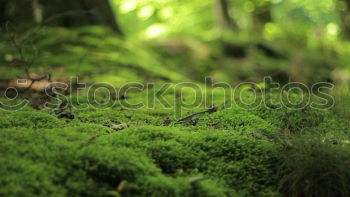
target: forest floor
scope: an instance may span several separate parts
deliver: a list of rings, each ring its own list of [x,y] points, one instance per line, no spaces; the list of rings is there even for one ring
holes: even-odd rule
[[[348,166],[350,156],[349,141],[349,125],[331,110],[317,109],[304,103],[304,95],[276,91],[269,94],[256,94],[252,91],[243,91],[239,98],[249,103],[257,99],[262,102],[245,109],[235,97],[227,96],[228,89],[212,89],[192,80],[192,89],[181,83],[189,78],[170,67],[165,67],[156,55],[133,44],[128,45],[117,39],[106,37],[101,42],[104,33],[97,29],[92,33],[85,30],[75,31],[80,35],[79,39],[70,31],[59,29],[60,36],[44,38],[36,45],[40,48],[51,47],[39,56],[37,66],[32,68],[31,73],[50,74],[53,79],[37,81],[22,97],[15,99],[1,98],[0,118],[0,196],[192,196],[330,196],[345,196],[349,194],[350,172]],[[68,82],[69,76],[77,76],[93,90],[87,88],[74,93],[68,91],[61,87],[49,97],[37,90],[53,81]],[[14,53],[7,53],[0,72],[6,73],[2,82],[11,83],[24,73],[24,64],[13,60]],[[127,84],[128,91],[118,95],[113,89],[122,89],[121,84]],[[286,98],[290,99],[299,109],[292,108],[284,103]],[[143,89],[139,86],[153,80],[155,84]],[[97,85],[93,87],[98,82],[108,83],[112,86]],[[319,102],[319,98],[311,96],[311,101]],[[69,87],[78,90],[77,82]],[[162,90],[164,84],[168,84],[166,91]]]

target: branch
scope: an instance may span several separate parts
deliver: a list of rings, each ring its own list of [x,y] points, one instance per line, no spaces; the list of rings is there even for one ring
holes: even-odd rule
[[[206,113],[213,113],[217,111],[218,109],[218,108],[214,106],[210,108],[203,111],[197,112],[196,112],[185,117],[178,120],[177,123],[186,121],[186,120],[190,119],[195,116],[198,115]]]
[[[34,50],[34,54],[31,60],[28,62],[24,55],[23,44],[24,43],[25,43],[32,34],[36,33],[36,31],[31,32],[27,34],[24,38],[24,40],[20,43],[19,44],[16,40],[15,32],[11,34],[9,28],[10,28],[10,24],[8,21],[6,24],[6,30],[9,35],[9,37],[10,41],[17,51],[20,57],[20,61],[23,62],[23,63],[25,67],[24,69],[28,79],[31,80],[31,84],[26,88],[25,87],[24,91],[30,90],[33,85],[36,82],[46,79],[50,82],[51,82],[51,74],[48,74],[40,77],[34,78],[30,76],[30,72],[29,71],[30,67],[34,64],[36,59],[38,55],[38,52],[36,48],[32,42],[30,42],[33,50]],[[16,30],[12,25],[12,27],[15,31]]]

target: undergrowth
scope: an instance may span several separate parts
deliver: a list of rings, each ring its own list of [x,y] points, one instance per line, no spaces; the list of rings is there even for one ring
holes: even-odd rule
[[[330,196],[334,194],[341,196],[349,196],[350,173],[347,168],[349,155],[348,127],[329,110],[317,110],[310,107],[294,110],[283,107],[274,109],[260,106],[252,110],[243,109],[238,106],[223,108],[218,107],[216,111],[199,113],[181,122],[173,112],[158,105],[152,110],[142,109],[125,109],[121,104],[106,110],[85,106],[83,101],[70,111],[74,114],[74,119],[60,118],[51,110],[35,110],[28,107],[16,112],[1,112],[0,121],[0,196],[174,196]],[[134,102],[144,100],[143,93],[134,93],[129,95]],[[185,117],[206,108],[202,106],[196,109],[185,109],[183,113]],[[128,125],[117,130],[113,126],[121,124]],[[185,94],[186,98],[191,99],[190,94]]]
[[[82,82],[107,82],[118,89],[129,82],[157,81],[155,87],[113,96],[83,90],[78,94],[73,94],[61,104],[56,100],[51,101],[50,106],[66,105],[62,112],[74,114],[68,118],[52,109],[35,110],[28,106],[16,111],[10,108],[0,113],[0,196],[130,196],[152,196],[156,197],[173,196],[229,197],[248,196],[315,196],[320,197],[333,196],[346,197],[350,195],[350,172],[348,168],[350,155],[347,92],[335,92],[337,104],[332,110],[314,108],[301,102],[304,95],[292,94],[257,95],[263,102],[251,108],[246,108],[238,103],[228,107],[223,105],[234,100],[226,100],[224,92],[216,91],[209,93],[211,103],[205,101],[196,103],[198,94],[173,84],[162,94],[163,104],[152,101],[148,95],[158,94],[162,84],[169,81],[185,81],[193,73],[200,73],[195,77],[197,81],[206,74],[215,71],[212,67],[214,60],[202,61],[193,59],[178,70],[179,60],[190,58],[191,54],[168,54],[164,48],[146,43],[126,42],[113,36],[108,30],[90,26],[72,31],[62,28],[49,28],[35,46],[44,52],[31,72],[51,70],[56,78],[67,83],[66,76],[79,73]],[[16,67],[8,67],[5,79],[11,80],[23,72],[23,64]],[[271,64],[271,60],[257,56],[251,58],[255,66]],[[257,69],[250,66],[246,72],[243,67],[239,72],[243,76],[233,76],[232,81],[246,80],[248,71]],[[12,100],[0,99],[2,104],[16,105],[20,108],[21,99]],[[286,98],[294,102],[294,108],[280,104]],[[17,59],[14,51],[8,50],[5,55]],[[248,93],[242,96],[249,101],[255,97]],[[158,52],[167,56],[167,60],[160,60]],[[110,99],[115,102],[112,106],[103,104]],[[186,69],[188,63],[195,63],[194,68]],[[317,81],[327,76],[319,76],[309,81]],[[138,103],[145,103],[149,106],[136,107]],[[219,79],[224,77],[219,74],[228,68],[217,73]],[[166,69],[164,63],[171,66]],[[12,62],[1,62],[8,65]],[[1,66],[0,71],[6,70]]]

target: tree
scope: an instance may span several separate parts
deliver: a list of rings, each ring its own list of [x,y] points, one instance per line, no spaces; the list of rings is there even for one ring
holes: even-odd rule
[[[271,11],[271,7],[270,2],[265,2],[265,3],[259,6],[256,4],[255,3],[256,8],[254,12],[252,14],[253,26],[253,30],[256,32],[261,33],[263,29],[265,24],[272,21]]]
[[[339,2],[343,3],[343,7],[340,13],[341,22],[343,33],[346,38],[350,38],[350,0],[343,0]]]
[[[222,32],[229,29],[237,29],[237,26],[230,17],[229,10],[229,6],[227,0],[214,0],[214,16],[215,14],[216,23],[220,32]]]
[[[44,19],[54,19],[50,23],[62,26],[72,27],[76,26],[87,25],[93,25],[97,24],[104,25],[111,27],[113,30],[123,36],[123,33],[117,22],[114,14],[110,4],[108,0],[102,0],[98,1],[92,0],[76,0],[68,2],[64,2],[60,0],[53,0],[49,1],[41,0],[41,4],[43,5],[44,9]]]
[[[46,25],[55,25],[69,27],[73,27],[87,25],[104,25],[108,26],[116,32],[123,36],[123,33],[118,24],[111,6],[108,0],[102,0],[98,1],[90,0],[73,0],[69,1],[55,0],[10,0],[12,1],[7,1],[0,5],[0,12],[1,10],[0,20],[3,25],[6,21],[10,21],[16,25],[22,23],[22,24],[30,22],[43,23]]]

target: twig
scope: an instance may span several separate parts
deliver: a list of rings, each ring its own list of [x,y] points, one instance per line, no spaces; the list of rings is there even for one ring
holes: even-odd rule
[[[213,113],[217,111],[218,109],[218,108],[214,106],[210,108],[203,111],[197,112],[194,113],[182,118],[177,121],[177,123],[186,121],[186,120],[190,119],[195,116],[198,115],[206,113]]]
[[[24,54],[23,48],[23,44],[29,37],[32,33],[32,32],[27,34],[25,37],[24,41],[22,41],[22,43],[18,43],[16,40],[14,32],[12,35],[10,32],[10,22],[7,22],[6,25],[6,30],[9,35],[10,42],[12,43],[20,57],[20,61],[23,62],[23,63],[25,67],[24,69],[28,79],[31,80],[31,84],[23,90],[25,91],[30,90],[33,85],[36,82],[43,81],[41,80],[48,79],[49,82],[51,82],[51,74],[48,74],[40,77],[34,78],[30,76],[30,72],[29,71],[30,67],[34,64],[36,59],[38,55],[38,52],[36,48],[32,42],[31,41],[31,45],[35,53],[34,54],[31,60],[28,62]],[[15,29],[13,26],[12,28],[15,30]],[[36,32],[34,31],[33,31],[34,33]]]

